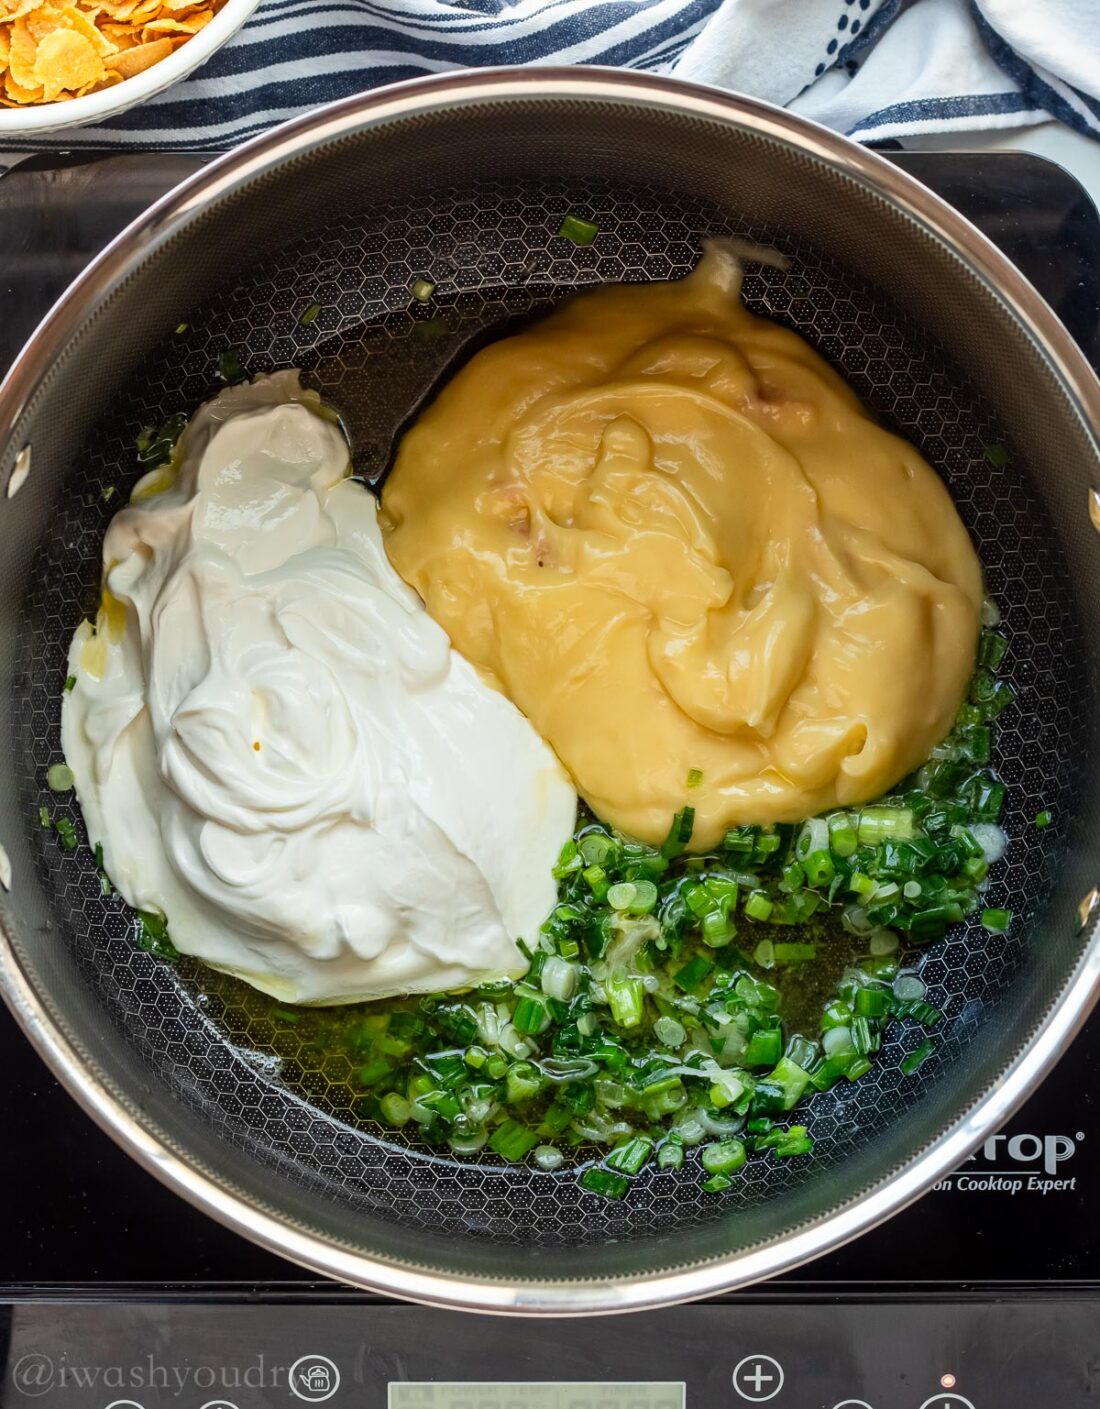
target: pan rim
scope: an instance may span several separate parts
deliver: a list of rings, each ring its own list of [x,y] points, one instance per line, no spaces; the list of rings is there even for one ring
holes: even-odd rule
[[[574,1316],[648,1309],[721,1293],[790,1270],[874,1227],[908,1205],[959,1164],[1012,1114],[1053,1066],[1100,996],[1100,933],[1095,929],[1060,993],[997,1082],[932,1143],[884,1176],[868,1193],[780,1238],[697,1265],[611,1280],[483,1280],[348,1250],[332,1238],[300,1230],[260,1209],[169,1150],[151,1120],[145,1123],[84,1063],[23,972],[5,927],[0,953],[0,988],[11,1011],[55,1076],[91,1117],[139,1164],[188,1201],[233,1230],[312,1271],[373,1292],[455,1309],[497,1313]],[[733,122],[809,153],[885,197],[949,249],[1004,307],[1039,348],[1095,444],[1100,438],[1100,382],[1060,322],[1010,261],[953,209],[887,160],[818,125],[754,99],[671,80],[607,69],[529,69],[502,68],[413,80],[346,99],[274,129],[197,172],[119,234],[50,310],[0,386],[0,437],[10,440],[61,346],[75,333],[99,297],[209,205],[293,157],[360,130],[424,112],[507,99],[598,99],[667,109],[720,122]]]

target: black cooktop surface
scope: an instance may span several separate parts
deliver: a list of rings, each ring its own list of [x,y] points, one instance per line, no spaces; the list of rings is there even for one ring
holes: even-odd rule
[[[54,1082],[8,1016],[0,1011],[0,1181],[5,1211],[0,1240],[0,1295],[16,1295],[47,1283],[102,1295],[113,1286],[213,1283],[263,1284],[295,1282],[294,1292],[306,1291],[299,1270],[226,1231],[170,1193],[123,1155]],[[1100,1128],[1095,1093],[1100,1085],[1100,1015],[1078,1039],[1052,1077],[1004,1133],[911,1209],[849,1246],[770,1286],[773,1295],[810,1290],[810,1283],[952,1284],[954,1293],[1000,1284],[1100,1282]],[[159,154],[95,156],[34,156],[0,180],[0,369],[5,369],[50,303],[95,252],[134,215],[201,164],[202,158]],[[1094,363],[1100,368],[1100,221],[1086,194],[1060,167],[1023,154],[891,153],[894,159],[949,200],[1007,252],[1047,298]]]

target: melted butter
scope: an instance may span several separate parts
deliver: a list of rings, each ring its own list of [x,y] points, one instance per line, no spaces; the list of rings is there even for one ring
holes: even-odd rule
[[[797,334],[749,314],[739,302],[740,267],[728,250],[711,246],[693,276],[679,283],[607,287],[578,298],[542,323],[485,349],[458,374],[406,435],[383,497],[387,552],[462,653],[520,707],[557,752],[596,815],[645,840],[659,841],[674,811],[688,801],[696,808],[695,844],[706,848],[734,823],[787,821],[879,796],[921,761],[948,730],[972,668],[982,594],[980,565],[945,487],[915,449],[874,422],[842,380]]]
[[[112,594],[105,584],[102,589],[100,603],[94,625],[87,622],[81,624],[77,638],[79,643],[78,662],[79,670],[101,680],[107,671],[109,648],[121,640],[126,624],[126,605]]]

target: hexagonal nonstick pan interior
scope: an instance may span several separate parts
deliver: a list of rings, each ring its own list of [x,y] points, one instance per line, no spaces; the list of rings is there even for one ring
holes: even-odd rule
[[[1069,575],[1049,521],[1020,467],[986,451],[1003,440],[996,423],[943,353],[878,292],[783,232],[748,226],[706,203],[653,189],[597,184],[457,188],[411,204],[364,210],[277,254],[191,316],[187,329],[163,340],[91,438],[79,477],[39,547],[19,640],[12,721],[21,803],[43,887],[56,897],[57,943],[68,946],[139,1063],[153,1071],[224,1140],[348,1209],[378,1212],[410,1230],[532,1247],[662,1235],[753,1205],[843,1162],[866,1135],[907,1117],[927,1084],[964,1055],[982,1016],[1007,986],[1025,954],[1024,923],[1007,938],[991,938],[974,922],[925,951],[919,963],[930,1001],[944,1011],[936,1055],[910,1080],[898,1068],[921,1034],[897,1025],[871,1075],[814,1098],[807,1112],[816,1152],[809,1161],[757,1160],[721,1199],[700,1192],[698,1178],[648,1171],[619,1205],[586,1198],[580,1219],[575,1173],[502,1166],[489,1155],[455,1161],[361,1122],[350,1068],[344,1083],[320,1080],[315,1053],[283,1045],[273,1057],[274,1022],[191,963],[167,964],[135,948],[133,920],[117,897],[104,897],[88,850],[66,855],[36,822],[40,804],[80,822],[76,809],[45,790],[45,768],[59,759],[59,713],[68,639],[80,616],[95,610],[103,530],[139,474],[133,439],[139,427],[194,408],[215,389],[218,354],[233,348],[251,372],[296,365],[341,410],[353,443],[355,471],[373,483],[383,476],[401,428],[432,388],[485,340],[596,282],[681,278],[694,265],[705,236],[739,235],[789,254],[788,270],[751,265],[744,288],[749,308],[795,328],[837,367],[877,416],[916,445],[944,478],[977,545],[1010,642],[1009,672],[1020,700],[999,722],[996,763],[1008,785],[1009,860],[998,869],[989,904],[1009,903],[1022,920],[1044,904],[1059,863],[1060,830],[1036,831],[1031,821],[1041,807],[1069,816],[1080,784],[1071,762],[1084,751],[1088,693]],[[581,210],[601,228],[593,247],[574,247],[555,233],[568,209]],[[421,275],[437,284],[430,305],[409,298],[410,283]],[[314,301],[323,306],[312,323],[301,316]]]

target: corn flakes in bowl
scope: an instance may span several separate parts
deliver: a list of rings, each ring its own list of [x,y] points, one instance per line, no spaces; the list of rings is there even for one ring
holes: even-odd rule
[[[110,118],[164,89],[196,68],[235,33],[257,6],[260,0],[0,0],[0,141],[52,133]]]

